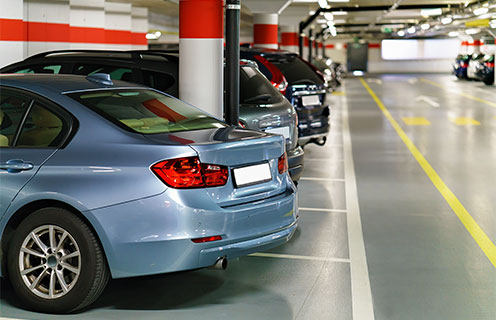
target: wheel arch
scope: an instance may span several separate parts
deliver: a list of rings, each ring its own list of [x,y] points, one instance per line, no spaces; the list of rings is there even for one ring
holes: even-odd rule
[[[21,207],[8,217],[8,220],[4,227],[0,241],[0,276],[6,276],[6,266],[9,244],[16,229],[22,221],[34,212],[42,208],[53,207],[64,209],[76,215],[82,219],[94,233],[103,251],[108,263],[108,259],[105,252],[105,248],[100,237],[100,234],[85,214],[73,206],[63,201],[52,199],[43,199],[39,200],[36,200],[26,204]]]

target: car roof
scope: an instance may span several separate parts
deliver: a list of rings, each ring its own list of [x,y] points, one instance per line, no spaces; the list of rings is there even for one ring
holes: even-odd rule
[[[28,90],[39,93],[62,93],[72,91],[78,91],[113,88],[129,88],[144,87],[138,84],[134,84],[123,81],[112,81],[114,85],[106,85],[96,80],[89,80],[87,76],[59,74],[0,74],[0,81],[1,85],[9,86]]]
[[[242,47],[240,48],[241,52],[256,53],[273,54],[277,55],[278,54],[284,55],[287,54],[292,55],[296,55],[296,53],[278,49],[264,48],[256,47],[250,48]]]
[[[149,50],[131,50],[127,51],[111,50],[56,50],[39,53],[31,56],[23,60],[26,61],[43,58],[66,58],[77,57],[105,59],[139,60],[148,60],[153,56],[160,56],[166,58],[178,59],[178,54],[171,52]]]

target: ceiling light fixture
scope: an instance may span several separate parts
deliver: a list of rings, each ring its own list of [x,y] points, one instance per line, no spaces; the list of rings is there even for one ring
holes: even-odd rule
[[[441,19],[441,23],[444,24],[449,24],[454,20],[450,17],[445,17]]]
[[[484,14],[485,14],[490,10],[486,7],[481,7],[473,10],[474,15],[478,16]]]
[[[423,30],[427,30],[430,29],[430,25],[429,23],[425,23],[421,25],[421,29]]]
[[[348,12],[344,11],[332,11],[331,13],[334,15],[348,15]]]
[[[324,15],[325,19],[329,20],[333,20],[334,18],[333,14],[329,12],[328,12],[324,13]]]
[[[416,30],[415,26],[411,26],[413,27],[409,27],[407,30],[407,31],[409,34],[413,34],[417,31]]]
[[[405,36],[405,31],[403,30],[399,30],[397,33],[397,35],[401,37]]]
[[[458,37],[459,33],[456,31],[452,31],[448,33],[448,36],[451,37]]]
[[[465,30],[465,33],[468,35],[473,35],[479,33],[480,33],[481,30],[477,28],[471,28],[473,29],[469,29]]]
[[[318,3],[321,8],[326,8],[328,4],[327,5],[327,0],[318,0]]]

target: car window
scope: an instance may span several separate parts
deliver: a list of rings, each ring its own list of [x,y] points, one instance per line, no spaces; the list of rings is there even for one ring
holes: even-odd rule
[[[24,98],[15,94],[8,93],[4,90],[0,90],[0,147],[11,147],[13,144],[15,135],[29,105],[31,99]]]
[[[58,147],[61,143],[67,130],[64,130],[65,124],[62,118],[46,108],[36,101],[31,108],[24,124],[17,142],[16,147],[35,148]]]
[[[175,84],[175,78],[171,75],[166,73],[143,70],[144,84],[148,86],[164,92],[165,92]]]
[[[260,73],[256,68],[246,66],[242,66],[240,72],[240,103],[245,104],[270,104],[280,102],[283,98],[277,89],[270,83],[265,76]]]
[[[125,68],[114,66],[108,66],[96,64],[80,64],[75,66],[74,74],[79,75],[91,75],[97,73],[104,73],[110,75],[111,79],[116,80],[120,80],[132,82],[133,78],[132,70],[129,68]]]
[[[308,65],[297,56],[295,55],[278,55],[275,57],[271,57],[270,55],[265,57],[267,60],[278,67],[291,85],[296,84],[304,84],[306,83],[319,84],[319,85],[324,83],[323,79]]]
[[[26,68],[19,70],[13,72],[15,73],[24,73],[22,74],[30,73],[34,73],[55,74],[59,74],[62,66],[59,64],[57,65],[42,65],[32,66],[28,68]]]
[[[200,110],[179,100],[172,97],[155,91],[143,89],[138,90],[124,89],[116,89],[112,90],[103,90],[87,92],[79,92],[67,94],[72,98],[106,118],[114,123],[127,130],[144,134],[152,134],[205,129],[226,127],[225,123],[212,117]]]

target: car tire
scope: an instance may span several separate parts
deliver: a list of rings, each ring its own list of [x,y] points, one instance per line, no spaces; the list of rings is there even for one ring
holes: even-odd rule
[[[489,85],[493,85],[494,84],[494,80],[484,80],[484,82],[483,80],[484,84]]]
[[[82,219],[72,212],[61,208],[51,207],[40,209],[31,214],[20,223],[9,246],[8,259],[8,277],[23,306],[34,311],[50,313],[69,313],[83,308],[94,302],[102,293],[109,279],[110,274],[104,254],[96,235]]]

